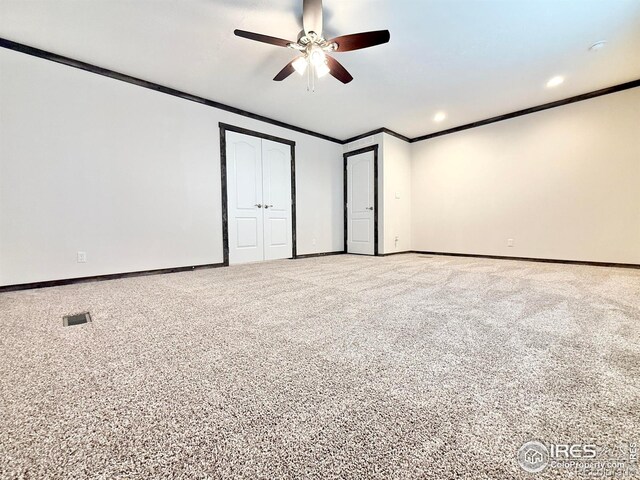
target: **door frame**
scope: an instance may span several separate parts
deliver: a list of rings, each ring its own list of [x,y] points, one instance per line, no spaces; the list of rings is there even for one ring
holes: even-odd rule
[[[226,132],[234,132],[289,145],[291,150],[291,209],[292,241],[292,259],[297,258],[296,213],[296,194],[295,171],[295,141],[290,140],[255,131],[241,127],[219,122],[220,135],[221,183],[222,215],[223,251],[223,266],[229,266],[229,232],[228,209],[227,186],[227,169],[226,146]]]
[[[343,169],[344,223],[344,253],[348,253],[348,211],[347,207],[348,183],[348,171],[347,166],[349,157],[373,151],[374,155],[374,256],[379,256],[378,247],[379,242],[378,237],[378,185],[379,181],[378,172],[378,156],[379,144],[372,145],[348,152],[343,153],[344,166]]]

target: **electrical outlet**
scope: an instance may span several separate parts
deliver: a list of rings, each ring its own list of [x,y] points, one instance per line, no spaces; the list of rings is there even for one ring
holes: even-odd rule
[[[87,256],[86,252],[82,251],[78,251],[77,254],[77,262],[80,263],[86,263],[87,261]]]
[[[401,198],[400,193],[401,192],[397,191],[395,193],[395,199],[399,199]]]
[[[514,240],[512,239],[508,239],[507,242],[507,246],[509,247],[513,247],[514,245]]]

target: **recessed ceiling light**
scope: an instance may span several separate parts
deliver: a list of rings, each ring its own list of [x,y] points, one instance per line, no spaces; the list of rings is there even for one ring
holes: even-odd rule
[[[596,51],[600,50],[606,46],[607,41],[602,40],[604,41],[599,41],[595,43],[589,47],[589,51]]]
[[[552,88],[557,86],[563,83],[564,81],[564,77],[562,76],[555,76],[548,81],[546,85],[547,87]]]
[[[443,121],[446,117],[446,114],[443,112],[439,112],[435,114],[434,119],[435,122],[439,122]]]

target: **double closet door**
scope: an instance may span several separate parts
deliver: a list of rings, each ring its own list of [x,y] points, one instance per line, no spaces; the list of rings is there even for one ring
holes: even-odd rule
[[[228,217],[229,263],[237,264],[292,257],[292,200],[291,149],[289,145],[234,132],[226,131],[226,154]]]

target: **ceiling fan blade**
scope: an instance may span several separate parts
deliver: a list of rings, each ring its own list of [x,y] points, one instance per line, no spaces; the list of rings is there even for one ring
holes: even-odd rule
[[[289,44],[294,43],[290,41],[274,37],[256,33],[236,29],[233,33],[237,36],[264,43],[270,44],[283,47],[288,47]]]
[[[281,81],[283,80],[292,74],[295,70],[295,69],[292,64],[296,60],[294,59],[289,63],[275,76],[273,80],[276,81]]]
[[[370,47],[386,43],[390,40],[390,32],[387,30],[382,30],[378,31],[374,31],[340,36],[329,40],[329,43],[333,42],[337,43],[338,47],[335,51],[342,52],[356,50]]]
[[[322,0],[303,0],[303,24],[304,30],[307,34],[312,31],[319,35],[321,35],[323,28],[323,11]]]
[[[353,77],[351,75],[337,60],[330,56],[326,55],[327,66],[328,66],[330,70],[330,74],[343,83],[346,84],[352,81]]]

